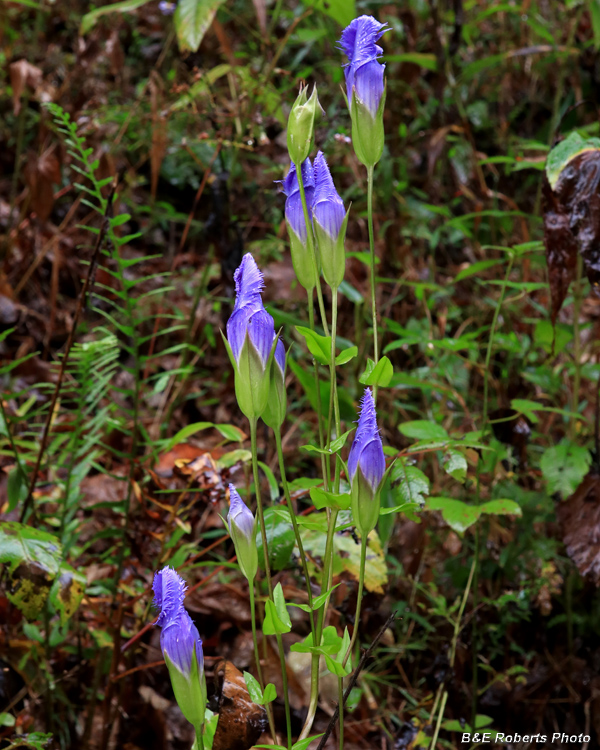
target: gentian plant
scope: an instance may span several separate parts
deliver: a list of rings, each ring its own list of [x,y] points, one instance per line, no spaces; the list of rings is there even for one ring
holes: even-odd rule
[[[290,241],[290,247],[293,266],[299,283],[307,290],[310,296],[318,281],[313,262],[311,245],[309,239],[309,231],[312,232],[312,221],[308,231],[307,229],[295,163],[292,162],[288,173],[282,182],[283,190],[286,196],[285,215]],[[315,180],[313,166],[308,158],[303,161],[301,168],[307,208],[311,217],[314,198]]]
[[[198,749],[202,750],[204,746],[203,736],[207,693],[206,688],[202,642],[197,629],[183,605],[187,585],[174,569],[167,566],[155,574],[153,585],[154,604],[160,611],[156,624],[162,628],[160,640],[162,653],[168,668],[175,697],[184,716],[194,727]]]

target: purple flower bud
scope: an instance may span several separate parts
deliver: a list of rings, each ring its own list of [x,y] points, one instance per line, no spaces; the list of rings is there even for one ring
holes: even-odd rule
[[[375,496],[385,473],[385,460],[382,443],[377,425],[374,399],[371,390],[366,388],[361,403],[361,409],[357,429],[348,459],[349,481],[353,485],[358,468]]]
[[[247,253],[243,258],[241,263],[234,275],[236,294],[234,310],[227,323],[227,338],[235,360],[239,363],[241,352],[247,334],[258,352],[264,368],[269,357],[275,335],[273,318],[268,314],[264,308],[261,295],[264,288],[263,276],[251,254]]]
[[[314,201],[312,209],[314,221],[328,234],[333,241],[337,239],[346,214],[343,202],[336,190],[331,174],[323,153],[319,150],[314,163],[314,180],[315,184]]]
[[[383,53],[383,49],[376,43],[389,28],[385,23],[380,23],[371,16],[363,15],[353,20],[349,26],[343,31],[339,46],[345,52],[349,61],[345,67],[345,73],[348,102],[351,103],[354,90],[358,99],[365,105],[374,119],[384,90],[384,73],[385,65],[380,63],[378,59]]]
[[[256,542],[256,528],[254,516],[244,502],[234,486],[230,483],[229,487],[230,497],[230,508],[227,520],[230,535],[234,543],[240,568],[250,583],[254,580],[258,567],[258,554]]]
[[[278,339],[275,349],[274,355],[274,359],[281,372],[281,376],[283,377],[285,373],[285,367],[286,357],[285,348],[281,339]]]
[[[154,601],[154,606],[161,609],[157,623],[162,629],[160,641],[163,656],[169,659],[176,668],[186,677],[190,676],[192,669],[192,661],[195,653],[197,661],[199,675],[203,675],[204,667],[202,643],[197,629],[183,605],[187,585],[174,569],[167,566],[156,573],[153,581]]]
[[[254,544],[255,536],[255,517],[246,505],[233,484],[229,484],[230,500],[230,509],[227,517],[227,521],[230,532],[233,536],[233,523],[241,533],[250,541]]]
[[[291,163],[289,172],[281,183],[285,194],[287,198],[285,206],[285,216],[291,228],[304,246],[307,241],[307,233],[296,169],[295,165]],[[315,188],[315,177],[312,164],[308,158],[302,163],[302,176],[309,217],[312,217],[312,211]]]

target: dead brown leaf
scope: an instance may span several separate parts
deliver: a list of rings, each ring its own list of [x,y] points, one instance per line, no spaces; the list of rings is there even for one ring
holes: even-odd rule
[[[600,585],[600,475],[597,470],[593,468],[583,480],[581,484],[569,499],[559,504],[557,514],[562,530],[567,553],[577,566],[582,576],[589,576],[597,586]]]
[[[13,110],[15,115],[19,114],[21,107],[21,97],[27,86],[35,90],[42,83],[42,70],[28,62],[27,60],[21,59],[10,64],[10,77],[13,94]]]

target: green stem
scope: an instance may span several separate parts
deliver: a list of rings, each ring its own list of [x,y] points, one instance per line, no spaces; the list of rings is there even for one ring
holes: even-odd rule
[[[332,420],[332,415],[335,411],[335,423],[336,437],[339,437],[341,433],[340,420],[339,405],[337,397],[337,390],[335,362],[336,340],[337,320],[338,292],[337,288],[332,288],[332,316],[331,339],[330,379],[330,400],[328,414],[327,434],[328,446],[331,444],[332,436],[331,424]],[[335,471],[336,477],[336,485],[339,477],[337,462],[336,459]]]
[[[300,555],[302,567],[305,578],[309,605],[312,610],[312,593],[306,555],[303,546],[300,532],[290,494],[286,475],[282,444],[281,429],[274,430],[281,478],[285,498],[287,503],[294,532]],[[314,632],[314,625],[312,611],[310,617],[311,632]]]
[[[342,666],[345,666],[352,652],[357,639],[359,628],[364,582],[366,560],[367,540],[368,542],[367,536],[362,536],[361,541],[360,566],[359,573],[359,583],[357,597],[357,601],[354,627],[351,641],[344,659]]]
[[[303,181],[301,165],[295,164],[299,188],[303,210],[307,234],[307,240],[315,277],[317,295],[323,328],[326,336],[330,335],[329,334],[323,299],[314,241],[312,223],[308,211]]]
[[[515,257],[511,252],[507,269],[501,289],[500,297],[495,309],[489,338],[484,367],[484,401],[483,405],[481,443],[482,443],[488,428],[488,402],[490,366],[497,323],[506,292]],[[478,653],[476,645],[477,639],[477,619],[473,617],[472,642],[473,696],[472,701],[472,716],[473,722],[476,715],[477,706],[478,664],[477,657]],[[475,527],[474,572],[473,595],[473,609],[477,609],[478,601],[479,567],[479,559],[481,542],[480,537],[480,523],[476,520]],[[481,459],[477,462],[476,475],[476,504],[480,505],[481,489]]]
[[[339,676],[338,681],[338,695],[339,717],[339,750],[343,750],[344,733],[343,728],[343,723],[344,719],[343,715],[344,707],[344,697],[343,678]]]
[[[205,749],[203,736],[203,732],[204,726],[199,729],[195,728],[196,742],[197,746],[197,750],[203,750]]]
[[[376,298],[376,271],[375,264],[376,258],[374,244],[373,213],[373,188],[374,166],[370,165],[367,169],[368,186],[367,195],[368,227],[370,254],[370,277],[371,295],[372,317],[374,344],[374,361],[376,365],[379,357]],[[377,386],[375,385],[373,391],[373,395],[376,402],[377,397]]]
[[[449,663],[452,670],[455,660],[457,643],[461,627],[462,619],[477,566],[477,559],[474,555],[467,583],[455,623],[451,646]],[[448,691],[444,690],[434,733],[430,747],[430,750],[435,750],[436,743],[444,713],[446,703],[448,696]],[[431,719],[435,713],[432,712]]]
[[[316,396],[318,424],[319,438],[319,446],[322,451],[324,446],[323,424],[322,415],[321,394],[319,380],[318,364],[313,356],[313,366]],[[314,332],[315,328],[314,319],[314,300],[313,300],[312,292],[308,294],[308,301],[309,323],[310,330]],[[322,452],[321,457],[321,464],[323,480],[328,483],[328,476],[326,456]]]
[[[257,443],[257,418],[249,419],[250,427],[253,474],[257,504],[257,511],[261,533],[265,571],[270,601],[274,601],[273,590],[268,554],[267,540],[263,506],[261,498],[258,468]],[[287,687],[287,677],[285,655],[281,638],[279,634],[276,636],[282,672],[282,683],[284,695],[288,741],[289,748],[291,748],[291,722],[289,702],[289,697]]]
[[[313,655],[311,663],[311,692],[307,716],[299,739],[304,739],[310,734],[318,702],[319,688],[319,666],[320,660],[319,655]],[[338,511],[334,509],[329,516],[322,578],[321,583],[321,595],[329,589],[330,572],[332,568],[333,548],[333,540]],[[325,615],[328,605],[328,598],[318,610],[314,642],[320,645]]]
[[[255,606],[254,582],[249,580],[249,595],[251,611],[251,621],[254,652],[257,673],[260,686],[263,691],[265,686],[260,661],[256,629]],[[277,743],[277,739],[271,703],[266,706],[268,722],[274,743]]]

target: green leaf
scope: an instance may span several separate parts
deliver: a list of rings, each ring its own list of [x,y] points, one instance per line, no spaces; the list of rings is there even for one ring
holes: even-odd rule
[[[341,583],[338,583],[322,594],[312,599],[312,610],[315,611],[319,609],[323,605],[327,599],[331,594]]]
[[[101,7],[89,12],[82,17],[80,28],[80,34],[83,36],[94,27],[100,17],[109,13],[118,12],[122,13],[126,12],[130,12],[148,3],[150,0],[124,0],[124,1]]]
[[[241,429],[233,425],[227,424],[215,424],[214,426],[220,433],[223,437],[230,441],[235,442],[240,442],[244,440],[246,436]]]
[[[296,330],[304,337],[308,348],[313,357],[321,364],[328,365],[331,360],[331,337],[318,334],[310,329],[302,326],[295,326]]]
[[[66,563],[63,562],[53,583],[50,592],[50,600],[55,610],[60,616],[61,624],[64,626],[77,610],[84,596],[86,581],[86,577]]]
[[[0,726],[11,727],[15,725],[16,721],[15,717],[8,713],[2,712],[0,715]]]
[[[455,283],[463,280],[480,272],[504,262],[502,258],[497,260],[486,260],[473,263],[459,272],[454,280]]]
[[[449,437],[447,432],[441,425],[427,420],[416,420],[402,423],[399,427],[400,432],[407,437],[419,440],[443,440]]]
[[[264,705],[269,703],[276,699],[277,695],[277,691],[275,685],[272,683],[270,683],[265,686],[263,697]]]
[[[374,360],[368,359],[366,369],[359,378],[359,382],[364,385],[376,386],[381,387],[386,387],[390,382],[393,375],[393,368],[391,363],[387,356],[383,356],[375,366]]]
[[[418,467],[408,464],[404,459],[399,459],[393,466],[391,472],[391,478],[392,482],[400,482],[399,485],[393,488],[395,494],[399,495],[399,499],[405,503],[416,503],[423,504],[430,490],[430,483],[428,478]]]
[[[428,70],[435,71],[437,70],[437,58],[435,54],[431,53],[403,53],[399,54],[386,55],[383,59],[387,62],[403,62],[412,63]]]
[[[324,733],[320,733],[322,734],[317,735],[298,741],[292,746],[292,750],[306,750],[312,742],[322,737]]]
[[[335,359],[335,365],[342,365],[346,363],[356,357],[358,353],[358,346],[352,346],[340,352]]]
[[[480,507],[469,505],[461,501],[444,497],[431,497],[427,499],[425,507],[429,510],[440,510],[443,518],[450,527],[457,533],[462,534],[468,528],[476,522],[480,514]]]
[[[589,11],[592,24],[592,28],[594,41],[594,50],[597,52],[600,48],[600,0],[588,0]]]
[[[356,428],[352,428],[341,435],[330,443],[330,452],[335,453],[339,451],[345,445],[348,435]]]
[[[305,4],[316,8],[335,20],[342,28],[349,25],[356,15],[356,11],[355,0],[304,0]],[[301,750],[295,746],[293,750]]]
[[[212,422],[199,422],[197,423],[190,424],[178,431],[168,442],[165,447],[165,453],[170,450],[176,445],[185,441],[189,437],[200,431],[214,426]]]
[[[514,501],[509,499],[494,499],[486,502],[479,506],[481,514],[496,515],[513,515],[521,517],[522,513],[521,507]]]
[[[459,482],[464,483],[467,473],[467,462],[463,453],[455,449],[451,449],[446,452],[443,458],[442,462],[444,470],[451,476]]]
[[[266,635],[283,634],[291,631],[291,621],[286,606],[281,583],[278,583],[274,591],[274,602],[269,599],[265,602],[265,618],[263,624],[263,633]]]
[[[267,540],[267,546],[270,566],[272,570],[281,570],[288,566],[294,546],[296,542],[293,527],[290,521],[284,521],[277,511],[276,507],[271,506],[265,509],[264,516]],[[264,568],[264,560],[262,540],[260,533],[257,537],[258,558],[260,567]]]
[[[543,475],[548,484],[548,492],[552,494],[558,492],[564,498],[572,494],[577,488],[587,473],[591,462],[591,456],[588,449],[576,445],[567,440],[563,440],[558,445],[549,447],[542,456],[540,463],[540,467]]]
[[[351,495],[348,493],[335,493],[329,492],[320,488],[312,488],[310,491],[310,496],[313,503],[318,510],[321,510],[326,507],[342,510],[347,510],[351,504]]]
[[[8,476],[6,489],[8,502],[8,512],[14,510],[20,502],[24,501],[28,493],[28,486],[27,479],[18,463],[10,472]]]
[[[196,52],[199,47],[206,32],[212,23],[217,10],[224,0],[179,0],[174,16],[174,22],[180,51],[187,51]]]
[[[253,702],[259,705],[264,705],[264,697],[263,692],[258,681],[248,672],[244,671],[243,674],[246,685],[251,698]]]

